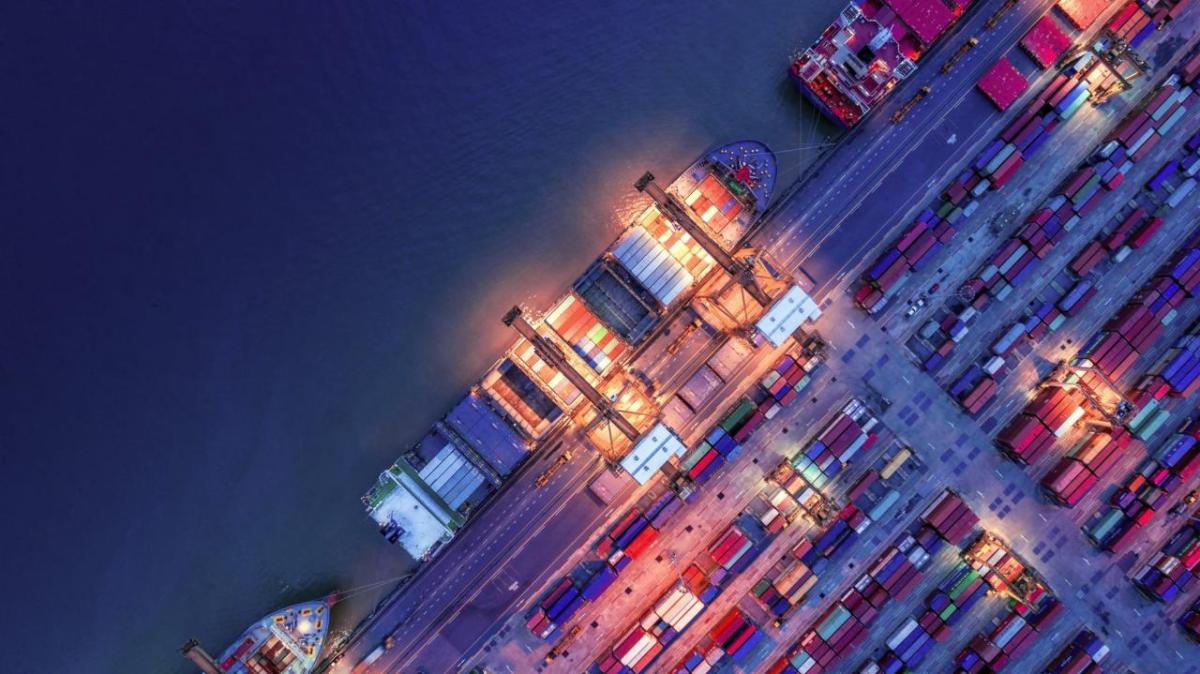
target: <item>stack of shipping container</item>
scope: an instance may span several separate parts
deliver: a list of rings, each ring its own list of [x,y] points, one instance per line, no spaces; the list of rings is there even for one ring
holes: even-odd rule
[[[1034,463],[1039,459],[1085,415],[1086,398],[1078,390],[1055,387],[1048,387],[1040,390],[1036,397],[996,437],[996,442],[1006,456],[1023,465]]]
[[[943,642],[950,637],[951,628],[959,623],[988,594],[989,586],[984,575],[964,561],[959,561],[939,586],[927,599],[925,607],[915,616],[910,618],[891,634],[886,642],[887,652],[876,662],[883,672],[920,671],[921,664],[937,643]]]
[[[1079,632],[1051,661],[1044,670],[1048,674],[1102,674],[1103,670],[1102,665],[1107,658],[1110,650],[1097,635],[1086,629]]]
[[[929,506],[921,515],[921,520],[930,526],[941,537],[954,545],[961,545],[972,532],[978,522],[978,518],[965,503],[959,495],[947,490],[939,500]]]
[[[736,459],[741,453],[742,444],[765,419],[766,410],[760,408],[748,398],[743,398],[713,427],[698,446],[686,454],[682,462],[683,474],[698,486],[706,483],[725,463]]]
[[[565,624],[582,606],[585,600],[580,589],[570,577],[564,577],[554,585],[535,607],[525,623],[534,635],[551,642],[556,642],[561,635],[561,625]]]
[[[989,633],[977,635],[958,656],[956,660],[960,672],[975,674],[983,672],[999,672],[1020,658],[1038,639],[1053,622],[1062,606],[1056,601],[1044,601],[1041,606],[1034,608],[1022,607],[1023,612],[1009,611]]]
[[[742,661],[762,640],[762,632],[745,614],[735,608],[722,618],[706,636],[698,647],[688,654],[678,665],[669,671],[679,674],[703,674],[724,667],[726,663]]]
[[[598,669],[606,674],[629,671],[636,672],[645,671],[661,652],[677,638],[719,595],[721,591],[756,559],[768,540],[753,518],[740,517],[713,540],[704,554],[699,556],[684,570],[680,584],[672,587],[641,619],[638,624],[625,634],[597,664]]]
[[[1190,607],[1191,608],[1182,615],[1180,619],[1180,624],[1188,636],[1197,641],[1200,641],[1200,599]]]
[[[873,430],[879,422],[859,400],[850,400],[837,415],[800,454],[792,460],[793,467],[812,485],[818,489],[824,489],[860,451],[866,451],[877,441],[877,435]]]
[[[1074,507],[1126,456],[1132,453],[1142,454],[1144,450],[1140,442],[1132,437],[1125,429],[1117,428],[1110,432],[1097,431],[1084,438],[1062,458],[1041,480],[1042,488],[1058,503],[1067,507]]]
[[[1138,468],[1112,496],[1110,506],[1099,513],[1097,517],[1084,528],[1085,533],[1100,547],[1120,553],[1126,551],[1142,528],[1154,519],[1156,514],[1166,507],[1174,495],[1200,471],[1200,421],[1194,421],[1163,443],[1154,454],[1143,461]]]
[[[760,601],[766,609],[778,621],[802,601],[817,582],[819,575],[802,560],[813,548],[813,543],[806,539],[788,553],[765,574],[751,589],[751,595]]]
[[[1194,585],[1200,573],[1200,511],[1191,514],[1189,521],[1173,534],[1145,565],[1134,574],[1134,582],[1144,593],[1158,601],[1169,602],[1185,592]]]
[[[597,668],[604,674],[616,674],[620,672],[645,672],[654,660],[704,609],[705,605],[697,596],[682,585],[677,585],[668,590],[629,632],[625,634],[597,664]]]
[[[762,393],[754,396],[760,409],[764,401],[771,400],[771,406],[763,413],[766,418],[772,418],[780,409],[789,405],[811,383],[814,372],[820,364],[820,358],[798,344],[782,356],[760,382]]]
[[[1144,379],[1139,387],[1148,391],[1153,398],[1160,399],[1167,395],[1185,399],[1200,390],[1200,321],[1190,327],[1185,334],[1179,337],[1168,351],[1148,370]]]
[[[943,536],[928,524],[918,521],[879,556],[862,576],[813,622],[786,654],[767,670],[771,674],[814,674],[831,671],[867,636],[881,609],[890,601],[899,601],[908,597],[923,578],[922,572],[944,545]],[[942,499],[958,499],[952,494],[947,494]]]

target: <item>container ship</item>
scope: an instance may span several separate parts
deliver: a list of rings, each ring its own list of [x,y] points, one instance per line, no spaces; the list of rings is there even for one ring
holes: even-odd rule
[[[741,247],[767,206],[775,189],[777,166],[774,154],[761,142],[741,141],[712,148],[663,189],[647,173],[637,185],[654,200],[547,311],[533,312],[514,307],[504,319],[520,337],[472,389],[413,446],[383,473],[361,500],[388,542],[398,544],[416,559],[428,559],[456,534],[470,515],[539,447],[560,440],[596,449],[614,468],[660,420],[661,374],[635,363],[637,357],[663,364],[688,335],[726,334],[720,318],[700,318],[709,307],[755,283],[746,279],[766,267],[765,258]],[[738,300],[746,312],[740,326],[757,320],[775,300],[756,287],[752,298]],[[658,465],[622,466],[636,479],[657,471]],[[671,336],[661,341],[653,336],[669,332]],[[790,314],[783,322],[795,330]],[[641,356],[654,349],[654,360]],[[779,280],[771,290],[787,285]]]
[[[181,651],[207,674],[309,674],[316,666],[329,630],[329,612],[333,597],[327,599],[298,603],[271,613],[249,627],[216,659],[211,658],[193,639]]]
[[[806,97],[829,119],[843,129],[853,128],[893,90],[897,83],[909,77],[916,71],[919,60],[961,17],[972,0],[853,0],[825,30],[815,43],[795,56],[789,68],[789,76]]]

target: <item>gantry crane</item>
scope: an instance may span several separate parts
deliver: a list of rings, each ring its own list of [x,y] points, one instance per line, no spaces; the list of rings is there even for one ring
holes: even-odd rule
[[[523,337],[530,342],[539,357],[562,374],[595,406],[602,416],[609,420],[621,430],[631,441],[637,439],[640,435],[639,431],[615,408],[611,401],[597,390],[590,381],[578,372],[556,344],[536,330],[524,317],[520,307],[514,306],[503,317],[504,324],[513,328]]]
[[[636,189],[647,194],[657,205],[664,215],[686,231],[721,267],[741,284],[756,302],[765,307],[770,305],[771,299],[758,283],[754,276],[752,267],[737,260],[716,241],[709,234],[699,223],[695,221],[678,199],[667,192],[655,182],[655,176],[650,172],[646,172],[635,184]]]

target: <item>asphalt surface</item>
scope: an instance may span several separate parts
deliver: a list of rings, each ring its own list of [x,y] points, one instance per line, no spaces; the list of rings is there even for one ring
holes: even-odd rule
[[[815,177],[779,203],[754,243],[767,247],[787,268],[801,270],[817,281],[827,311],[815,328],[833,345],[827,368],[807,398],[757,433],[740,462],[724,469],[669,535],[620,578],[619,585],[637,590],[582,611],[577,621],[597,623],[551,671],[576,671],[596,657],[673,579],[669,563],[654,560],[662,551],[699,549],[742,508],[761,483],[763,467],[794,450],[796,438],[782,431],[814,425],[851,394],[868,397],[883,389],[893,403],[882,420],[933,468],[923,479],[906,486],[906,498],[927,499],[947,484],[962,492],[988,529],[998,533],[1044,575],[1069,607],[1068,619],[1026,656],[1026,663],[1044,662],[1082,624],[1109,631],[1115,657],[1144,671],[1192,672],[1200,655],[1168,622],[1172,618],[1136,594],[1120,567],[1087,544],[1077,527],[1086,507],[1066,510],[1045,507],[1028,472],[1002,459],[982,425],[966,417],[939,385],[908,359],[902,340],[919,322],[905,323],[896,305],[874,320],[853,309],[841,293],[853,286],[854,272],[947,182],[948,177],[1012,117],[1000,115],[973,87],[977,77],[1011,46],[1053,2],[1022,2],[990,32],[979,28],[997,2],[981,7],[924,61],[917,75],[833,153]],[[524,471],[397,599],[371,620],[332,671],[345,672],[390,636],[395,644],[367,672],[459,671],[477,660],[495,665],[481,649],[516,671],[539,660],[545,649],[521,627],[521,610],[582,553],[603,523],[635,494],[631,488],[607,508],[585,489],[600,467],[597,459],[580,452],[541,490],[531,486],[547,460]],[[703,626],[744,601],[746,590],[806,528],[794,525],[778,537],[776,553],[763,555],[657,663],[669,665],[704,633]],[[939,567],[931,567],[913,598],[890,607],[850,664],[858,665],[908,615],[940,579]],[[783,652],[827,602],[810,600],[773,634],[753,662],[767,662]],[[961,232],[938,275],[966,275],[991,248],[984,237],[975,245]],[[1091,312],[1075,321],[1085,335],[1136,279],[1139,267],[1109,281]],[[1032,365],[1011,382],[987,419],[1011,414],[1039,373]],[[870,560],[910,518],[911,512],[857,542],[852,558]],[[910,92],[926,83],[934,89],[899,125],[886,119]],[[978,631],[974,621],[955,630],[954,643],[940,647],[929,663],[947,661]],[[938,75],[937,66],[970,34],[981,41],[948,75]],[[1069,169],[1089,146],[1086,128],[1055,135],[1081,154],[1064,161]],[[1030,188],[1053,187],[1055,167],[1048,165],[1018,174],[1042,176]],[[986,346],[980,342],[960,346],[955,374]],[[1093,121],[1097,130],[1119,118],[1124,109],[1118,104]],[[821,579],[826,593],[858,574]],[[1169,241],[1145,252],[1146,259],[1169,254]],[[979,630],[998,613],[979,610]],[[1050,78],[1045,73],[1029,87],[1032,95]],[[1148,158],[1138,169],[1162,163]],[[926,277],[907,282],[923,288]],[[1125,611],[1109,611],[1115,605],[1134,607]],[[1003,194],[1019,194],[1013,183]]]

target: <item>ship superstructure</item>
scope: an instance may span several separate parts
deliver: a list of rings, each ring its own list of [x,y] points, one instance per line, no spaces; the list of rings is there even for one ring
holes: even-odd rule
[[[916,72],[918,60],[960,19],[972,0],[853,0],[825,30],[815,43],[795,56],[789,70],[790,76],[806,97],[828,118],[843,129],[853,128],[891,92],[898,83]]]

